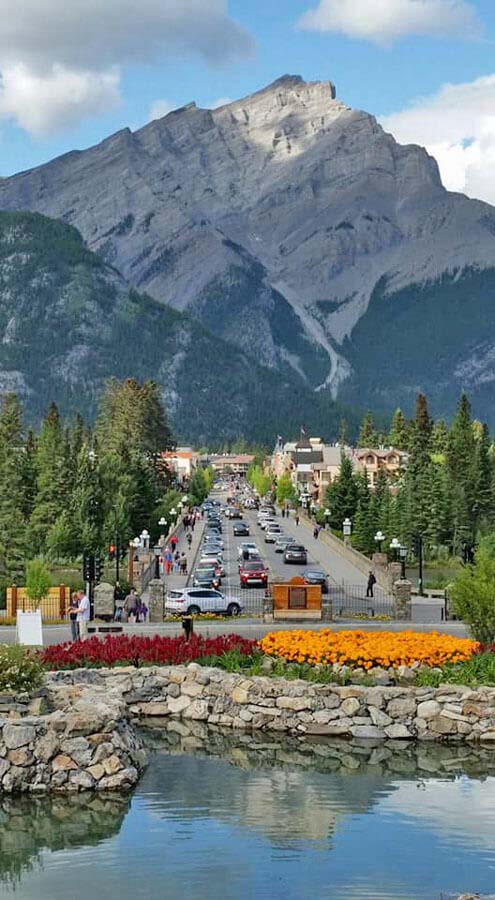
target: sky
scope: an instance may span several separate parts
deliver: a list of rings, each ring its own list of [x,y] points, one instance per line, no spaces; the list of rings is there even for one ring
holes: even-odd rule
[[[249,94],[286,73],[302,75],[306,80],[333,80],[339,97],[350,106],[370,111],[402,143],[421,143],[437,158],[445,187],[495,203],[495,0],[138,0],[0,0],[0,176],[5,176],[42,163],[69,150],[86,148],[125,126],[135,130],[150,120],[190,101],[209,107]]]

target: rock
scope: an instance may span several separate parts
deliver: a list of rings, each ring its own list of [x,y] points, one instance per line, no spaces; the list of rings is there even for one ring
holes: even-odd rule
[[[183,696],[193,697],[194,698],[202,695],[204,689],[202,684],[201,684],[196,681],[190,681],[186,680],[182,685],[181,692]]]
[[[353,725],[351,728],[352,737],[368,739],[380,739],[385,736],[385,732],[379,727],[371,725]]]
[[[34,761],[34,757],[30,750],[25,747],[21,747],[14,750],[10,750],[8,754],[8,758],[11,763],[16,766],[23,767],[31,765]]]
[[[21,725],[6,724],[3,729],[3,741],[8,749],[15,749],[27,745],[33,741],[34,741],[36,734],[35,728],[31,726]]]
[[[371,720],[374,725],[379,726],[386,726],[392,723],[392,718],[382,711],[373,706],[369,706],[369,711]]]
[[[179,714],[185,711],[191,704],[190,698],[181,696],[178,699],[171,698],[167,701],[168,709],[171,714]]]
[[[0,782],[3,778],[3,777],[10,767],[10,762],[9,764],[8,760],[2,758],[1,760],[0,758]]]
[[[276,701],[276,705],[278,708],[296,711],[310,709],[312,705],[311,699],[302,697],[278,697]]]
[[[168,696],[173,698],[177,698],[180,696],[181,690],[179,684],[173,683],[172,683],[167,687],[167,692]]]
[[[341,707],[342,712],[347,716],[353,716],[359,711],[360,707],[360,703],[358,699],[354,697],[349,697],[342,702]]]
[[[404,665],[400,665],[396,670],[397,677],[402,681],[408,682],[412,682],[416,676],[416,671],[413,669]]]
[[[406,738],[411,739],[413,736],[409,730],[405,725],[401,724],[393,724],[385,727],[385,732],[386,736],[392,739],[404,739]]]
[[[35,758],[42,762],[47,762],[58,752],[60,745],[59,739],[55,733],[49,730],[43,737],[36,742],[33,751]]]
[[[106,759],[113,754],[114,748],[112,743],[107,741],[98,745],[93,757],[93,763],[97,763],[102,762]]]
[[[108,775],[112,775],[116,774],[119,770],[123,768],[122,764],[119,758],[116,754],[114,754],[101,762],[106,774]]]
[[[99,781],[105,774],[105,770],[102,764],[96,764],[95,765],[89,766],[87,770],[88,772],[95,781]]]
[[[248,691],[238,686],[233,689],[231,696],[234,703],[245,704],[249,702],[249,696]]]
[[[59,754],[53,759],[52,764],[52,768],[53,772],[64,771],[71,770],[79,768],[78,767],[74,760],[70,757],[63,754]]]
[[[168,716],[172,710],[171,711],[170,705],[173,701],[172,700],[165,702],[155,702],[141,703],[139,706],[139,714],[145,717],[164,716]]]
[[[89,772],[90,771],[82,771],[80,770],[76,772],[71,772],[69,776],[69,780],[71,784],[76,786],[80,790],[86,790],[91,789],[95,786],[95,781]]]
[[[139,777],[139,774],[136,768],[130,766],[120,770],[120,771],[116,774],[102,778],[96,785],[97,789],[102,791],[106,790],[125,789],[130,787],[136,783]]]
[[[441,708],[440,704],[435,700],[428,700],[418,704],[417,711],[417,717],[427,720],[434,718],[439,715]]]
[[[451,719],[443,717],[442,715],[439,715],[429,721],[429,727],[431,731],[440,734],[452,734],[457,732],[457,725],[455,721]]]
[[[390,700],[387,706],[387,713],[393,718],[404,718],[416,715],[416,700],[412,697],[406,697],[402,698],[398,698]]]
[[[196,720],[207,720],[209,711],[207,702],[203,700],[194,700],[184,712],[184,718]]]

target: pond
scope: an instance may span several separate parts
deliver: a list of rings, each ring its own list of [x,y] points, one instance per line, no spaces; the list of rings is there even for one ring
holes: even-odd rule
[[[46,798],[4,798],[0,803],[0,897],[17,897],[23,900],[132,900],[157,898],[199,900],[237,900],[241,898],[281,898],[285,900],[351,898],[452,898],[469,891],[495,897],[495,750],[409,744],[287,739],[267,734],[234,736],[196,724],[175,723],[172,730],[145,733],[153,752],[151,764],[132,797],[82,795]]]

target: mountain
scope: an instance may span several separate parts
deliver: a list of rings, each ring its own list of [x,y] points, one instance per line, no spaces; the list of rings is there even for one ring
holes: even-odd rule
[[[286,378],[300,377],[313,392],[328,387],[334,397],[387,410],[422,388],[432,399],[435,413],[448,412],[465,386],[478,406],[494,398],[495,316],[495,208],[443,189],[436,162],[419,146],[400,146],[368,113],[351,109],[339,100],[331,82],[306,83],[299,76],[285,76],[257,93],[214,110],[188,105],[134,132],[124,129],[93,148],[68,154],[36,169],[0,181],[0,208],[7,210],[34,210],[77,226],[91,250],[120,271],[128,284],[151,295],[160,303],[185,311],[210,330]]]
[[[177,437],[200,444],[232,440],[242,436],[269,443],[283,428],[295,434],[303,420],[330,433],[338,428],[339,411],[328,397],[315,395],[297,375],[291,379],[257,364],[255,360],[212,334],[188,316],[130,289],[118,271],[88,250],[76,228],[34,213],[4,213],[0,213],[0,393],[16,391],[23,401],[29,419],[36,422],[42,415],[53,399],[68,416],[78,411],[90,419],[96,414],[100,392],[109,377],[153,379],[161,385],[165,403]]]

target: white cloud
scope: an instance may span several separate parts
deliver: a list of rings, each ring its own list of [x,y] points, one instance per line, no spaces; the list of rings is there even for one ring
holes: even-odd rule
[[[151,104],[149,112],[149,119],[150,121],[161,118],[165,116],[171,111],[176,108],[176,105],[165,99],[157,99]]]
[[[481,28],[473,4],[464,0],[372,0],[320,0],[318,6],[304,14],[297,25],[304,30],[342,33],[352,38],[362,39],[381,44],[387,44],[409,35],[424,35],[474,37],[480,34]]]
[[[429,97],[419,99],[405,110],[382,118],[380,123],[402,143],[415,143],[424,146],[437,159],[444,185],[449,189],[462,192],[495,204],[495,74],[466,83],[443,85],[437,93]]]
[[[7,118],[15,118],[20,126],[34,135],[41,137],[76,123],[88,115],[95,115],[115,106],[120,102],[119,85],[119,74],[117,70],[109,70],[103,73],[85,72],[73,72],[60,65],[54,65],[50,71],[42,74],[33,73],[23,63],[8,65],[3,68],[0,92],[0,116]]]
[[[119,66],[159,63],[165,56],[191,54],[199,56],[210,64],[224,63],[246,56],[252,51],[253,43],[248,33],[227,15],[227,0],[123,0],[71,0],[63,4],[57,0],[1,0],[2,26],[0,30],[0,75],[2,82],[0,114],[17,120],[21,126],[36,134],[73,124],[86,116],[97,114],[117,101],[119,88]],[[29,110],[30,102],[39,109]],[[64,82],[67,87],[64,100]]]

